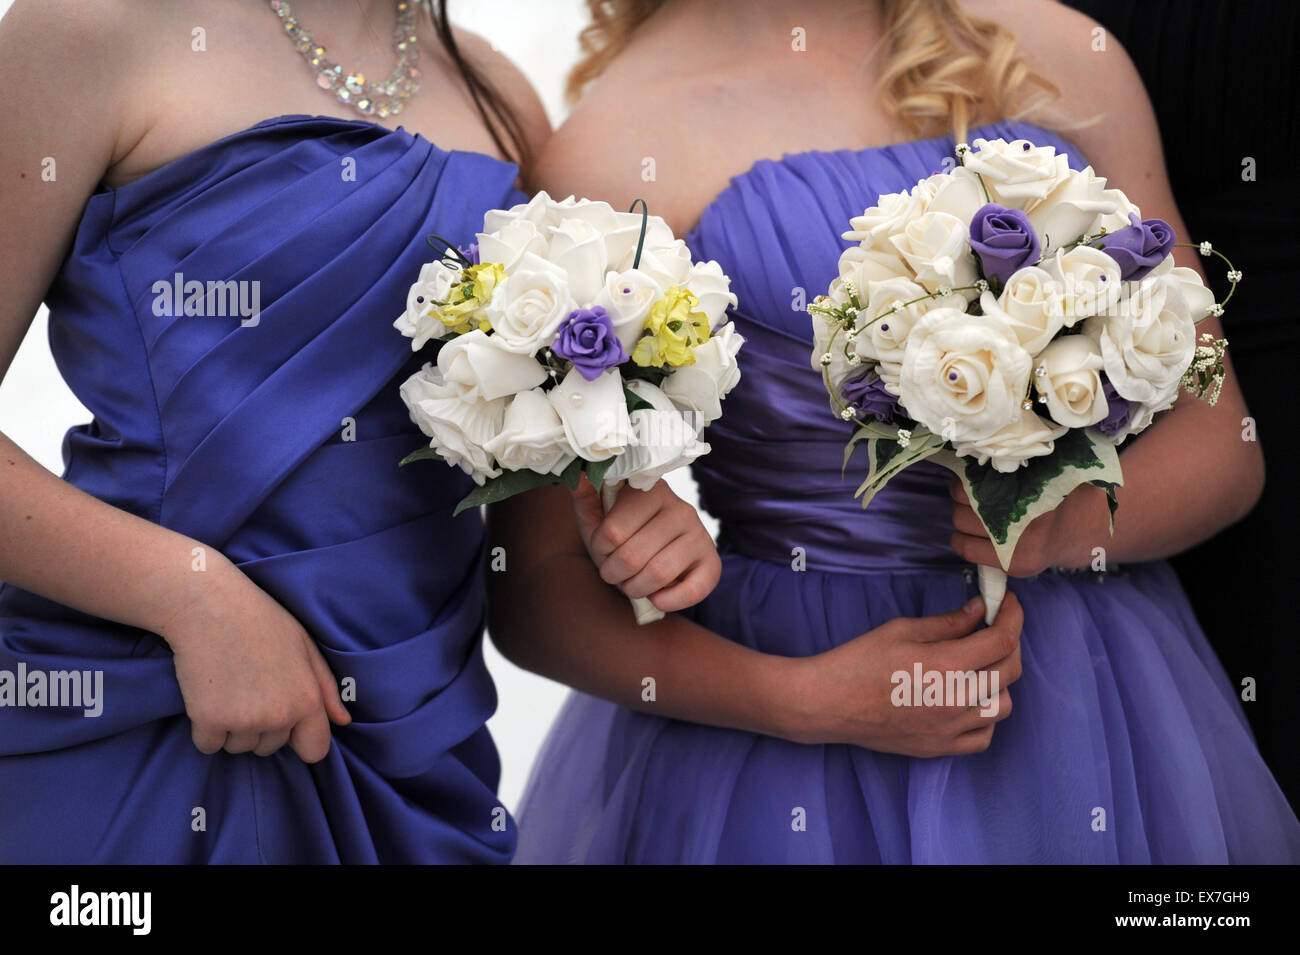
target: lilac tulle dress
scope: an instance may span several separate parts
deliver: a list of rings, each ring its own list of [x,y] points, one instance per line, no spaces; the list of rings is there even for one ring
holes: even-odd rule
[[[1015,712],[997,726],[990,749],[976,756],[916,759],[844,745],[811,745],[655,717],[575,693],[567,702],[541,753],[520,810],[518,862],[675,863],[1237,863],[1300,861],[1300,827],[1256,749],[1235,691],[1209,647],[1169,566],[1158,562],[1112,568],[1108,575],[1046,573],[1010,583],[1025,608],[1022,679],[1012,687]],[[704,507],[720,521],[724,569],[720,585],[694,613],[700,625],[767,654],[798,656],[823,652],[897,616],[927,615],[956,608],[976,591],[967,565],[952,552],[948,472],[924,463],[902,473],[863,511],[852,493],[857,481],[840,477],[848,426],[830,416],[820,379],[810,367],[811,325],[794,300],[800,288],[811,298],[834,279],[848,221],[884,193],[902,190],[941,168],[953,140],[935,139],[855,152],[812,152],[757,162],[708,207],[688,241],[695,256],[720,261],[741,303],[733,318],[748,341],[742,353],[743,379],[706,435],[713,452],[694,464]],[[1070,144],[1038,127],[1006,122],[971,132],[971,136],[1024,138],[1068,152],[1076,169],[1085,164]],[[795,547],[806,555],[806,571],[793,570]]]

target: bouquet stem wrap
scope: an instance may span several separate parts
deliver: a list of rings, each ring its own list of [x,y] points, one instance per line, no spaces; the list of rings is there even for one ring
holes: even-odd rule
[[[977,565],[979,592],[985,603],[986,608],[985,619],[985,625],[992,625],[997,615],[1005,597],[1008,577],[1006,572],[999,568],[982,565]]]
[[[629,598],[636,621],[640,625],[656,622],[665,616],[664,612],[659,610],[646,598]],[[611,510],[625,482],[621,481],[614,483],[602,483],[601,490],[601,498],[603,507],[606,513]]]

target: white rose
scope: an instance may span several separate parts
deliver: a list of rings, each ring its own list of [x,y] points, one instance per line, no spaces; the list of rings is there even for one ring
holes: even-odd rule
[[[842,254],[838,262],[839,275],[828,296],[842,304],[848,300],[847,295],[841,293],[845,283],[851,283],[858,292],[860,300],[870,282],[901,278],[910,279],[914,278],[911,268],[905,263],[892,243],[887,242],[883,245],[869,248],[861,245],[851,247]]]
[[[463,398],[458,387],[443,381],[441,373],[431,364],[427,364],[398,389],[409,410],[411,419],[430,440],[431,445],[449,464],[460,467],[480,485],[501,474],[485,446],[500,430],[507,400],[470,401]]]
[[[974,173],[978,173],[989,190],[992,200],[1005,206],[1024,209],[1030,202],[1045,199],[1070,172],[1067,157],[1063,154],[1058,156],[1053,146],[1038,147],[1026,140],[1013,141],[976,139],[972,144],[974,148],[966,156],[962,166]]]
[[[1022,347],[1032,355],[1038,355],[1064,326],[1064,302],[1060,284],[1046,270],[1032,266],[1018,270],[1010,276],[999,299],[995,299],[990,291],[981,294],[981,308],[987,314],[996,314],[1005,320],[1015,333]]]
[[[735,357],[744,343],[744,338],[736,332],[733,323],[727,323],[716,329],[707,342],[693,347],[694,364],[678,367],[661,384],[661,389],[678,409],[698,415],[700,428],[717,419],[722,413],[721,402],[740,380],[741,372]]]
[[[1012,329],[996,316],[968,315],[958,309],[942,308],[926,313],[911,330],[899,381],[899,398],[911,417],[948,441],[974,441],[993,435],[1021,415],[1021,403],[1027,391],[1032,357],[1021,347]]]
[[[1105,419],[1109,411],[1100,376],[1103,364],[1099,347],[1091,337],[1076,334],[1061,337],[1049,344],[1035,360],[1035,386],[1040,395],[1045,396],[1047,411],[1056,423],[1072,428],[1088,427]],[[1045,374],[1037,375],[1040,368]]]
[[[1112,311],[1123,290],[1122,274],[1118,263],[1103,251],[1085,246],[1078,246],[1067,251],[1058,250],[1055,255],[1042,261],[1041,266],[1057,283],[1056,290],[1059,294],[1064,326],[1070,328],[1083,319]]]
[[[1114,212],[1117,204],[1105,194],[1105,180],[1094,175],[1089,167],[1082,171],[1071,171],[1045,199],[1031,203],[1026,210],[1026,214],[1039,239],[1043,258],[1062,246],[1076,241],[1088,232],[1099,218]]]
[[[443,345],[437,356],[438,367],[445,382],[456,387],[461,397],[468,401],[488,401],[509,396],[542,384],[547,378],[546,369],[530,354],[509,351],[500,344],[498,337],[476,329],[453,339]]]
[[[1111,212],[1100,215],[1087,229],[1090,234],[1099,234],[1103,229],[1107,232],[1113,232],[1131,226],[1130,214],[1136,214],[1140,222],[1142,218],[1140,209],[1137,205],[1132,203],[1122,191],[1117,189],[1106,189],[1103,194],[1115,207]]]
[[[633,252],[640,235],[640,215],[629,217],[625,214],[617,212],[606,202],[586,200],[577,200],[561,212],[560,225],[571,219],[587,224],[597,231],[601,236],[606,248],[606,261],[609,267],[614,267]],[[672,238],[669,234],[668,241]]]
[[[663,294],[657,282],[648,275],[639,271],[630,270],[617,273],[608,272],[603,286],[593,304],[604,308],[611,319],[615,332],[627,354],[631,354],[644,329],[646,317],[653,305]]]
[[[460,280],[460,270],[436,261],[425,264],[422,268],[418,280],[409,288],[406,309],[392,325],[402,334],[412,339],[412,351],[419,350],[431,339],[441,339],[450,329],[438,316],[436,302],[446,302],[453,286]]]
[[[692,264],[684,286],[695,294],[700,304],[700,311],[708,316],[710,329],[717,328],[721,322],[727,308],[737,306],[737,297],[730,290],[730,279],[715,260]]]
[[[1181,293],[1187,305],[1189,314],[1194,323],[1199,322],[1207,316],[1215,301],[1213,292],[1207,287],[1199,274],[1193,269],[1175,266],[1173,256],[1169,255],[1165,259],[1143,278],[1143,282],[1154,280],[1167,276],[1167,281],[1172,281]]]
[[[1084,326],[1084,332],[1097,341],[1108,378],[1121,397],[1158,408],[1168,403],[1177,392],[1181,379],[1192,359],[1196,342],[1196,330],[1178,277],[1169,274],[1156,278],[1128,284],[1123,297],[1111,313],[1089,319]]]
[[[964,222],[969,223],[977,211],[987,203],[978,179],[969,169],[960,166],[947,173],[938,173],[918,183],[912,192],[913,196],[923,199],[921,212],[940,212],[954,216]]]
[[[612,268],[625,272],[632,268],[637,246],[641,240],[640,236],[643,218],[640,212],[631,213],[615,212],[617,238],[611,239],[609,260]],[[673,248],[678,241],[661,216],[645,216],[646,233],[642,247],[643,253],[647,250],[661,250]]]
[[[515,269],[526,252],[544,257],[547,249],[547,240],[534,222],[521,218],[507,222],[495,232],[477,234],[479,262],[503,264],[507,273]]]
[[[616,459],[606,474],[605,482],[614,483],[623,480],[638,490],[649,491],[664,474],[687,464],[710,450],[710,445],[699,440],[697,431],[661,389],[644,380],[630,380],[625,387],[652,405],[654,410],[641,409],[631,413],[630,419],[634,434],[634,441]]]
[[[925,203],[923,197],[907,192],[881,195],[876,204],[850,220],[851,229],[841,234],[844,239],[865,244],[869,247],[880,243],[901,232],[910,221],[923,213]]]
[[[574,460],[575,456],[567,441],[563,423],[545,393],[539,387],[517,393],[506,408],[501,430],[485,444],[485,450],[495,457],[500,467],[510,470],[528,470],[544,474],[560,474]]]
[[[590,223],[578,217],[569,217],[550,229],[550,244],[547,259],[564,270],[567,276],[570,295],[578,303],[590,303],[601,290],[607,267],[607,254],[604,235]]]
[[[563,269],[532,254],[525,254],[515,272],[507,276],[496,289],[486,309],[495,337],[499,339],[501,346],[511,351],[533,354],[553,341],[558,326],[577,306],[570,294]]]
[[[977,276],[973,257],[968,240],[969,234],[967,223],[947,213],[935,212],[924,214],[910,221],[901,233],[891,237],[891,242],[916,275],[916,280],[932,292],[941,286],[954,287],[973,284]]]
[[[957,293],[938,298],[926,299],[926,289],[902,277],[884,281],[869,282],[865,289],[867,307],[858,313],[856,324],[858,331],[852,342],[852,349],[861,358],[879,362],[877,370],[887,391],[898,395],[898,383],[909,335],[914,325],[924,314],[936,308],[965,309],[965,300]],[[896,305],[902,307],[899,312],[892,311]]]
[[[1009,423],[993,435],[976,441],[955,443],[954,448],[959,455],[975,457],[980,464],[991,463],[995,470],[1006,473],[1013,473],[1030,458],[1050,454],[1054,449],[1054,441],[1066,433],[1068,428],[1054,424],[1029,411],[1025,411],[1015,420]]]
[[[663,291],[673,286],[683,286],[690,272],[692,264],[691,254],[684,241],[676,240],[667,246],[653,247],[647,245],[644,249],[637,268],[654,279]],[[629,260],[626,267],[632,267]]]
[[[622,453],[633,439],[623,390],[624,384],[621,374],[615,369],[608,370],[592,381],[588,382],[576,368],[569,370],[562,382],[546,394],[561,420],[568,443],[577,455],[588,461],[601,461]]]
[[[485,214],[483,234],[495,234],[513,221],[526,220],[539,228],[549,224],[548,217],[554,202],[544,190],[536,194],[526,203],[518,204],[506,210],[490,210]]]

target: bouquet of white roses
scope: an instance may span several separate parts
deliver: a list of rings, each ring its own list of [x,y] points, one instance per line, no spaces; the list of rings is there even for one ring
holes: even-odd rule
[[[1142,220],[1138,208],[1091,169],[1071,170],[1066,155],[1027,141],[976,140],[973,149],[959,144],[955,168],[924,179],[907,192],[886,195],[852,222],[844,238],[859,242],[841,255],[839,279],[809,306],[814,325],[813,366],[822,373],[834,413],[858,426],[846,449],[846,464],[858,444],[868,448],[868,474],[857,491],[865,507],[890,478],[908,465],[928,459],[954,470],[991,539],[1003,569],[979,567],[990,623],[1005,593],[1006,570],[1023,529],[1085,481],[1105,489],[1114,515],[1116,487],[1123,483],[1116,446],[1171,407],[1182,387],[1215,403],[1222,385],[1225,341],[1195,332],[1196,322],[1223,311],[1194,270],[1173,266],[1174,231],[1161,219]],[[1227,273],[1235,288],[1240,272]]]
[[[544,191],[525,204],[488,212],[476,244],[463,251],[439,239],[443,257],[426,265],[409,292],[406,311],[393,324],[418,350],[431,340],[442,340],[436,359],[400,386],[412,418],[431,441],[401,463],[434,456],[464,470],[479,486],[460,502],[456,511],[500,500],[539,486],[562,483],[575,490],[584,473],[610,508],[622,482],[645,491],[668,472],[710,450],[700,437],[704,427],[721,414],[721,400],[740,378],[736,355],[744,340],[723,317],[736,300],[717,262],[693,263],[689,250],[660,217],[616,211],[606,203],[570,198],[555,202]],[[658,613],[645,601],[633,601],[642,621]]]

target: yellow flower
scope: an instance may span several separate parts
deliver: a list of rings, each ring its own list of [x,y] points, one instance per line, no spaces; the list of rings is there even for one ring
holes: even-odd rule
[[[690,365],[696,362],[692,347],[703,343],[709,339],[709,325],[707,315],[699,310],[699,301],[691,291],[673,285],[667,291],[664,297],[653,306],[646,321],[646,327],[636,344],[631,358],[635,364],[645,367],[679,366]]]
[[[505,277],[504,267],[498,263],[484,263],[467,267],[462,273],[462,281],[453,286],[447,302],[439,308],[439,319],[454,332],[464,334],[477,328],[487,333],[491,328],[490,322],[483,308],[491,299],[496,288]]]

